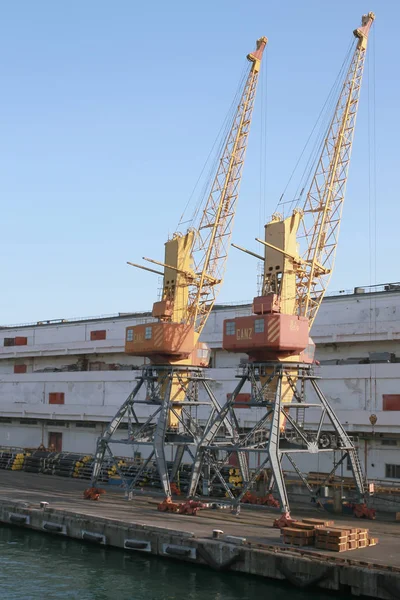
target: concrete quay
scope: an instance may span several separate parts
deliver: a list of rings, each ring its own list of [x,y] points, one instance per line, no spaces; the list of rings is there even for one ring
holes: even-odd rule
[[[0,471],[0,522],[123,549],[127,552],[141,552],[207,566],[218,571],[227,570],[275,579],[286,580],[299,588],[316,587],[362,596],[391,600],[400,598],[400,523],[386,520],[367,521],[335,516],[336,525],[368,527],[372,537],[379,537],[379,545],[338,553],[307,548],[290,547],[281,543],[279,531],[271,526],[278,513],[270,509],[244,507],[237,518],[228,511],[214,510],[202,510],[195,516],[162,513],[157,510],[158,499],[146,494],[135,496],[133,501],[126,501],[120,490],[105,486],[106,492],[97,503],[83,499],[83,490],[89,486],[87,482],[50,476],[19,472]],[[299,517],[331,518],[327,513],[298,507],[293,516]],[[215,528],[224,532],[220,539],[212,539],[212,532]],[[48,507],[40,508],[40,502],[48,502]]]

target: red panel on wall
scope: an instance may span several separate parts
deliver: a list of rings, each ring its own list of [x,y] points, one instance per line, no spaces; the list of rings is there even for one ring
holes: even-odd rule
[[[64,400],[65,394],[60,392],[55,392],[57,393],[52,392],[54,393],[49,393],[49,404],[64,404]]]
[[[237,408],[249,408],[248,404],[251,400],[251,395],[247,393],[240,393],[236,395],[234,406]],[[231,394],[227,394],[227,399],[229,400],[231,396]]]
[[[95,331],[91,331],[90,336],[91,341],[105,340],[106,338],[106,330],[93,330]]]
[[[15,337],[15,345],[19,346],[26,345],[27,345],[27,337],[23,337],[19,336],[20,337]]]
[[[20,365],[14,365],[14,373],[17,374],[22,374],[27,372],[27,365],[23,364],[18,364]]]
[[[385,394],[382,396],[383,400],[383,410],[386,411],[400,411],[400,394]]]
[[[239,465],[238,457],[237,453],[233,453],[231,454],[230,455],[228,461],[229,466],[236,467],[240,466]]]
[[[60,432],[49,432],[48,435],[48,448],[50,451],[61,452],[62,450],[62,433]]]

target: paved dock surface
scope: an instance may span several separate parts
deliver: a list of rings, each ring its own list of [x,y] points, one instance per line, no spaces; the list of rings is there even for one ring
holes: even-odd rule
[[[82,515],[84,517],[96,517],[153,527],[162,527],[184,532],[190,532],[199,538],[210,538],[214,529],[220,529],[227,535],[244,537],[252,544],[288,548],[280,543],[280,530],[273,528],[273,521],[280,514],[276,510],[265,508],[243,508],[240,515],[236,517],[228,511],[216,510],[201,510],[196,516],[162,513],[157,510],[157,505],[161,499],[143,494],[134,497],[132,501],[125,500],[122,491],[111,486],[104,486],[106,492],[97,503],[83,499],[83,491],[91,484],[80,480],[20,472],[0,471],[0,501],[25,502],[38,507],[40,501],[47,501],[51,508]],[[334,519],[336,526],[365,527],[369,529],[372,537],[379,537],[379,545],[340,553],[304,548],[305,554],[309,550],[324,557],[341,558],[377,565],[400,568],[400,522],[390,521],[390,516],[384,516],[385,520],[371,521],[333,515],[315,508],[310,510],[300,507],[292,512],[292,517],[301,519],[306,517]]]

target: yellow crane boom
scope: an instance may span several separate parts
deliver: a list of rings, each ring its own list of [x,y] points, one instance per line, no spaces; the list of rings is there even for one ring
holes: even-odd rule
[[[144,259],[163,268],[163,286],[162,299],[154,303],[152,315],[158,322],[128,327],[126,337],[126,352],[138,356],[149,357],[154,364],[180,364],[204,366],[208,361],[208,349],[199,342],[199,337],[214,304],[223,279],[236,209],[262,57],[268,38],[263,37],[257,40],[256,49],[246,56],[250,64],[228,134],[225,140],[214,179],[198,225],[194,225],[184,234],[176,233],[166,242],[164,262],[146,258]],[[153,269],[130,263],[134,266],[158,273]]]
[[[367,48],[368,35],[375,17],[372,12],[362,17],[362,25],[353,32],[357,40],[357,44],[324,143],[322,152],[303,208],[304,214],[302,221],[303,232],[298,238],[304,237],[307,249],[304,255],[304,268],[300,271],[297,285],[298,313],[308,318],[311,327],[328,285],[332,272],[338,237],[350,161],[353,138]],[[306,219],[307,214],[311,217],[310,222]]]
[[[257,86],[261,60],[267,41],[267,37],[261,37],[257,42],[256,50],[247,56],[251,65],[230,131],[227,137],[216,175],[198,228],[193,251],[194,261],[194,270],[197,274],[197,278],[192,287],[189,295],[188,314],[189,318],[194,324],[196,332],[200,333],[215,302],[218,285],[222,282],[228,253],[242,174]]]
[[[264,36],[258,40],[256,50],[247,55],[250,65],[224,146],[215,177],[198,225],[192,225],[185,234],[177,232],[165,243],[164,261],[143,258],[163,270],[158,270],[133,263],[129,264],[163,276],[162,299],[153,304],[152,321],[126,328],[125,351],[134,356],[150,358],[150,364],[143,365],[135,386],[104,432],[98,443],[92,479],[92,486],[98,481],[106,452],[113,457],[109,443],[118,441],[113,436],[124,418],[134,425],[129,428],[129,439],[124,441],[135,447],[142,444],[151,449],[150,454],[134,478],[129,483],[123,479],[128,492],[137,484],[150,461],[154,458],[167,501],[171,498],[171,481],[175,478],[186,449],[193,456],[189,446],[197,446],[201,429],[194,418],[199,404],[211,404],[212,415],[220,412],[220,406],[208,383],[203,367],[208,366],[210,349],[199,341],[199,336],[210,312],[221,284],[229,248],[256,91],[260,64],[267,40]],[[134,407],[139,404],[146,404],[152,407],[151,414],[143,424],[139,420]],[[166,449],[169,445],[174,456],[173,471],[169,475]],[[209,401],[198,402],[200,388]],[[145,390],[145,399],[140,402],[138,393]],[[226,422],[227,428],[231,429],[230,423]]]
[[[366,53],[369,32],[375,17],[373,13],[362,16],[362,25],[353,32],[356,39],[356,45],[339,94],[333,116],[330,121],[304,206],[295,208],[291,215],[285,218],[276,213],[265,227],[265,240],[257,240],[264,245],[264,274],[262,295],[253,300],[253,315],[224,322],[224,350],[247,353],[253,360],[261,362],[268,361],[292,364],[301,363],[312,363],[314,359],[314,345],[308,335],[322,300],[332,272],[341,219]],[[283,403],[291,403],[298,375],[294,366],[291,381],[284,375],[281,384]],[[267,380],[274,367],[265,370]],[[281,428],[286,420],[281,416]]]

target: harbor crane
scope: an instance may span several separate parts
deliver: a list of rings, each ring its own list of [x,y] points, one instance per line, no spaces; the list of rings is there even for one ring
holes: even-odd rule
[[[322,148],[303,205],[298,204],[288,216],[275,213],[265,227],[265,238],[256,240],[263,246],[264,255],[255,255],[264,262],[262,292],[253,300],[252,315],[224,320],[223,347],[226,351],[247,354],[249,359],[240,369],[237,385],[219,414],[215,414],[204,433],[195,458],[189,496],[195,496],[202,468],[216,452],[224,453],[227,461],[232,454],[241,457],[239,465],[242,471],[243,487],[236,497],[227,489],[236,508],[262,472],[270,471],[269,490],[277,488],[282,512],[282,522],[290,522],[290,509],[281,461],[285,456],[313,496],[318,494],[296,464],[294,457],[299,454],[337,451],[341,457],[321,488],[344,460],[348,460],[352,469],[358,494],[367,514],[365,502],[367,488],[355,446],[326,399],[314,373],[314,345],[310,336],[310,330],[317,314],[332,274],[341,220],[369,33],[375,17],[370,13],[362,17],[362,24],[354,31],[355,47],[342,83],[334,111],[322,142]],[[239,433],[239,418],[236,411],[243,403],[250,408],[262,408],[262,416],[250,431]],[[249,477],[241,467],[255,453],[263,458]],[[224,439],[223,423],[228,417],[238,435]],[[315,427],[306,421],[308,413],[313,413]],[[247,382],[250,394],[240,393]],[[255,256],[251,251],[235,246]]]
[[[143,257],[153,268],[133,263],[128,264],[161,275],[163,279],[161,299],[153,303],[152,318],[147,322],[130,326],[126,328],[125,351],[129,355],[146,358],[147,362],[141,369],[135,387],[108,426],[98,442],[92,480],[93,487],[99,480],[105,459],[111,459],[124,482],[128,495],[132,493],[134,487],[140,483],[149,464],[155,460],[165,496],[171,498],[171,483],[177,473],[185,452],[194,456],[190,448],[199,442],[202,432],[193,414],[200,404],[211,404],[211,415],[221,409],[203,371],[209,362],[210,350],[199,338],[222,285],[234,221],[262,58],[267,42],[266,36],[257,40],[255,50],[247,55],[248,65],[238,95],[238,99],[217,165],[216,172],[203,208],[196,211],[187,233],[175,232],[165,244],[164,261]],[[113,442],[150,448],[149,455],[133,477],[127,477],[122,471],[112,449]],[[137,408],[144,405],[150,407],[151,415],[143,422],[138,421]],[[172,472],[168,470],[166,450],[169,445],[175,453]],[[117,435],[118,427],[128,419],[128,440]],[[205,392],[206,402],[199,402],[200,387]]]

